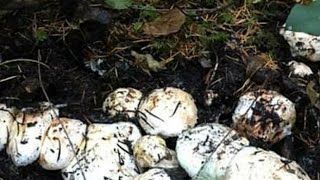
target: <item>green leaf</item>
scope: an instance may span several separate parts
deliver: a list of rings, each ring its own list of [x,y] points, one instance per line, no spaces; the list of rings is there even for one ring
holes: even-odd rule
[[[143,22],[136,22],[134,23],[133,24],[133,29],[135,33],[136,31],[136,33],[141,31],[143,26]]]
[[[105,3],[109,5],[111,8],[119,10],[126,9],[132,6],[132,0],[105,0]]]
[[[144,5],[146,6],[142,6],[142,10],[140,14],[140,18],[147,19],[149,21],[151,21],[157,18],[158,17],[158,13],[156,12],[156,8],[154,6],[150,5]]]
[[[320,36],[320,0],[317,0],[307,5],[302,5],[298,4],[293,7],[287,19],[286,24],[286,29],[296,32],[303,32],[314,35],[319,36]]]

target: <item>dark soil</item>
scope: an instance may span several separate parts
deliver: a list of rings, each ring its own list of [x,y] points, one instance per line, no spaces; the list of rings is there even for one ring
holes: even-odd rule
[[[226,47],[225,43],[211,43],[206,50],[210,53],[207,58],[214,66],[218,61],[219,65],[214,78],[211,82],[218,81],[210,86],[206,83],[206,79],[214,67],[203,67],[200,63],[200,59],[187,60],[181,55],[176,56],[174,60],[167,65],[167,69],[159,72],[152,72],[150,76],[132,63],[130,54],[130,50],[139,50],[147,44],[132,44],[132,40],[124,36],[110,36],[111,31],[116,24],[131,24],[137,17],[137,10],[113,11],[107,10],[111,15],[106,22],[87,21],[80,25],[81,29],[68,29],[65,19],[74,22],[74,16],[66,13],[59,3],[51,3],[40,9],[18,9],[8,14],[0,20],[0,63],[8,60],[17,59],[21,60],[5,64],[0,66],[0,80],[10,77],[14,78],[0,82],[0,101],[20,107],[34,106],[38,102],[47,100],[41,88],[39,81],[39,73],[50,100],[55,104],[64,104],[68,106],[60,109],[62,116],[77,118],[86,122],[110,121],[102,111],[101,106],[107,94],[118,87],[134,87],[146,93],[155,88],[172,86],[181,88],[192,94],[196,101],[199,111],[199,123],[208,122],[217,122],[230,125],[232,113],[238,98],[243,91],[236,93],[246,80],[246,65],[241,58],[241,54],[236,50]],[[297,122],[292,136],[272,147],[262,146],[266,148],[270,148],[283,156],[296,160],[308,173],[313,180],[319,179],[320,167],[320,110],[312,105],[303,87],[297,85],[298,79],[288,78],[289,70],[285,63],[293,59],[290,54],[289,47],[278,33],[279,27],[284,21],[292,6],[290,3],[283,5],[270,5],[270,7],[257,7],[260,11],[274,8],[276,12],[262,13],[260,18],[268,24],[262,27],[262,33],[271,34],[277,44],[271,44],[267,36],[257,36],[254,41],[259,52],[271,52],[275,55],[277,63],[281,69],[277,70],[261,69],[252,77],[253,85],[251,89],[264,88],[277,90],[295,103],[297,108]],[[4,151],[0,153],[0,179],[11,180],[61,179],[59,171],[45,171],[35,163],[26,167],[18,168],[13,165]],[[65,34],[52,30],[45,41],[36,41],[34,34],[35,25],[42,27],[52,25],[54,21],[58,23],[65,29]],[[103,67],[107,72],[103,77],[84,66],[88,60],[94,60],[103,55],[104,62]],[[211,90],[219,95],[212,105],[206,106],[204,101],[206,90]],[[109,53],[115,45],[131,46],[120,52]],[[37,62],[25,62],[20,58],[38,60],[46,64],[50,68],[40,65],[40,71]],[[319,73],[320,63],[307,63],[314,71]],[[145,50],[144,53],[151,53],[155,57],[163,55],[163,53]],[[319,75],[315,75],[306,81],[319,80]]]

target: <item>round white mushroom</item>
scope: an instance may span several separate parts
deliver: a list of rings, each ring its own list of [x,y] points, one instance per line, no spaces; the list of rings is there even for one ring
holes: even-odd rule
[[[305,64],[301,62],[293,61],[291,61],[287,64],[290,66],[290,69],[293,75],[296,76],[303,78],[306,76],[312,75],[313,73],[310,67]]]
[[[146,135],[138,139],[133,148],[133,153],[136,161],[139,167],[142,168],[158,167],[167,168],[175,168],[179,166],[176,155],[175,151],[171,150],[172,149],[167,148],[166,143],[161,137],[157,136]]]
[[[83,144],[77,154],[77,158],[74,158],[70,164],[66,168],[62,170],[62,175],[64,179],[69,180],[96,179],[132,179],[140,173],[135,163],[132,151],[132,146],[141,136],[138,128],[133,123],[119,122],[119,123],[109,124],[91,124],[88,128],[86,139],[86,143]]]
[[[68,166],[68,165],[74,157],[85,137],[86,129],[86,124],[85,124],[79,120],[75,119],[63,118],[57,118],[52,122],[44,139],[41,150],[40,157],[38,162],[44,169],[51,170],[57,170],[62,169]],[[69,139],[73,143],[70,145]]]
[[[205,164],[207,169],[209,169],[206,173],[210,175],[211,179],[219,179],[225,176],[225,173],[228,166],[234,155],[244,147],[249,145],[249,141],[245,137],[240,137],[238,133],[230,128],[220,124],[214,123],[209,123],[207,124],[203,124],[191,129],[184,131],[178,138],[176,146],[176,151],[179,162],[181,166],[192,178],[196,176]]]
[[[10,131],[9,143],[7,149],[7,154],[10,155],[13,162],[16,166],[25,166],[37,160],[40,154],[42,143],[46,132],[50,125],[52,121],[58,114],[58,109],[54,108],[47,107],[43,107],[40,109],[28,108],[22,109],[20,113],[16,116],[16,120],[12,124]]]
[[[154,90],[146,97],[140,105],[138,115],[140,124],[145,131],[149,134],[154,135],[158,135],[165,138],[178,136],[183,130],[194,127],[197,122],[197,108],[194,101],[193,97],[188,93],[180,89],[176,88],[168,87]]]
[[[134,180],[171,180],[170,176],[166,173],[164,169],[156,168],[152,168],[154,169],[151,169],[135,177]]]
[[[219,124],[214,123],[210,124],[204,124],[183,132],[178,138],[176,147],[179,163],[186,171],[192,179],[197,180],[225,179],[230,180],[237,180],[241,179],[252,180],[272,180],[279,179],[308,180],[310,179],[304,170],[295,162],[282,157],[273,152],[254,147],[249,147],[249,142],[245,137],[240,137],[238,133],[226,126]]]
[[[248,92],[241,96],[237,105],[234,111],[233,118],[233,126],[237,131],[251,139],[273,144],[281,140],[286,136],[291,134],[291,129],[294,124],[296,119],[296,115],[295,104],[287,98],[275,91],[262,89],[254,92]]]
[[[303,32],[296,32],[284,29],[283,27],[280,31],[280,33],[288,43],[290,45],[290,49],[292,54],[292,56],[302,56],[310,60],[311,61],[320,61],[320,37],[318,36],[311,35]]]
[[[121,114],[131,118],[135,117],[138,106],[141,99],[143,95],[141,94],[143,93],[138,90],[133,88],[118,88],[113,92],[108,95],[103,104],[103,111],[106,112],[112,117],[116,116],[117,114]]]
[[[251,180],[290,180],[310,180],[310,178],[307,174],[296,162],[282,157],[275,153],[271,151],[267,151],[256,147],[246,147],[239,151],[234,157],[227,170],[226,175],[226,179],[231,180],[238,180],[242,179]],[[203,179],[203,177],[199,177],[199,179]]]
[[[2,151],[7,144],[8,143],[9,135],[11,127],[11,125],[14,120],[16,113],[16,112],[15,108],[10,108],[8,107],[4,104],[0,104],[0,151]]]

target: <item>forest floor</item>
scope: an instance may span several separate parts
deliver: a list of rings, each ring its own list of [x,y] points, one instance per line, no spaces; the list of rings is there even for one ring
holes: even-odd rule
[[[133,87],[144,92],[157,88],[171,86],[181,88],[193,95],[199,110],[199,123],[208,122],[216,122],[231,125],[231,117],[239,96],[245,92],[261,88],[276,90],[295,103],[297,111],[297,121],[292,134],[291,143],[286,143],[287,139],[273,146],[264,147],[275,151],[281,155],[297,161],[314,180],[320,180],[320,110],[311,103],[306,92],[306,84],[311,81],[319,81],[320,64],[309,62],[302,58],[292,58],[288,45],[279,32],[294,4],[289,1],[263,1],[255,4],[250,1],[217,0],[147,1],[137,1],[130,8],[123,10],[112,10],[98,4],[85,11],[79,4],[72,13],[68,4],[61,4],[54,1],[44,5],[40,8],[24,8],[15,10],[0,18],[0,102],[9,103],[21,108],[32,106],[38,102],[48,101],[41,88],[42,85],[53,104],[67,104],[65,108],[60,109],[62,116],[73,117],[87,122],[106,121],[107,117],[102,111],[102,103],[107,94],[119,87]],[[45,171],[35,163],[26,167],[16,168],[4,151],[0,153],[0,180],[16,180],[61,179],[59,171]],[[303,80],[291,77],[288,62],[294,60],[303,61],[312,69],[315,75]],[[170,24],[156,24],[150,33],[145,27],[146,22],[151,22],[173,8],[177,9],[184,14],[171,14],[177,18],[172,20],[175,25],[184,22],[180,28]],[[133,50],[143,57],[147,54],[153,55],[153,61],[164,62],[158,67],[151,67],[131,54]],[[159,35],[151,34],[158,30],[162,32],[162,28],[176,32]],[[212,102],[208,103],[208,94],[214,95]],[[262,61],[272,62],[265,66],[259,66]],[[320,88],[317,83],[315,89]]]

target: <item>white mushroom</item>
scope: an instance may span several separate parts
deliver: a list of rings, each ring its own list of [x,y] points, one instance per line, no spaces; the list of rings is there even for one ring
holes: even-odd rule
[[[136,112],[140,101],[142,97],[142,92],[136,89],[132,88],[118,88],[113,92],[108,95],[103,104],[103,111],[108,113],[111,117],[113,117],[118,114],[126,115],[127,117],[131,118],[135,117]]]
[[[10,131],[9,143],[7,149],[7,154],[10,155],[13,162],[16,166],[25,166],[37,160],[40,154],[42,143],[46,132],[50,125],[52,121],[58,114],[58,109],[48,107],[44,107],[40,109],[28,108],[22,109],[20,113],[16,116],[16,120],[12,124]]]
[[[38,162],[44,169],[51,170],[57,170],[62,169],[68,166],[68,165],[74,157],[85,137],[86,129],[86,125],[79,120],[66,118],[56,118],[52,122],[44,139],[41,150],[40,157]],[[72,146],[70,145],[69,138],[72,143]],[[66,131],[65,133],[64,128]]]
[[[175,151],[171,150],[172,149],[167,148],[165,140],[164,140],[158,136],[155,136],[147,135],[138,139],[133,148],[133,153],[136,161],[139,167],[142,168],[158,167],[167,168],[174,168],[179,166],[176,155]]]
[[[113,124],[93,124],[89,126],[86,138],[86,143],[83,144],[77,154],[77,158],[74,158],[70,164],[66,168],[62,170],[62,175],[64,179],[69,180],[95,179],[99,180],[108,179],[124,179],[132,179],[139,174],[138,168],[136,167],[132,151],[132,146],[141,135],[137,127],[133,123],[120,122]],[[78,159],[80,163],[76,163]]]
[[[306,180],[310,180],[310,179],[304,170],[295,162],[282,157],[273,152],[254,147],[250,147],[247,139],[243,137],[240,137],[238,133],[226,126],[214,123],[210,124],[204,124],[183,132],[178,138],[176,147],[179,163],[186,171],[193,180],[210,180],[214,179],[237,180],[241,179],[252,180],[276,180],[281,179]]]
[[[237,105],[234,111],[233,118],[233,126],[237,131],[251,139],[260,140],[264,142],[273,144],[281,140],[286,136],[291,134],[291,129],[294,124],[296,119],[296,115],[295,104],[288,99],[282,95],[275,91],[269,90],[258,90],[254,92],[248,92],[241,96]]]
[[[12,122],[14,121],[16,112],[15,108],[10,108],[8,107],[4,104],[0,104],[0,151],[2,151],[7,144],[8,143],[9,135],[11,127]]]
[[[290,69],[293,75],[303,78],[306,76],[312,75],[313,73],[310,67],[305,64],[301,62],[294,61],[290,61],[288,64],[290,67]]]
[[[206,164],[207,174],[209,174],[212,179],[219,179],[225,176],[225,173],[228,166],[234,155],[244,147],[249,145],[249,141],[245,137],[240,137],[238,133],[230,128],[220,124],[214,123],[208,123],[196,127],[182,132],[177,141],[176,148],[177,157],[179,162],[181,166],[192,178],[196,176],[204,165]]]
[[[245,147],[235,155],[227,170],[226,175],[226,179],[231,180],[241,180],[239,179],[253,180],[310,180],[310,178],[304,170],[294,161],[286,159],[271,151],[267,151],[259,148],[253,147]],[[203,179],[201,176],[199,179]]]
[[[140,124],[145,131],[149,134],[154,135],[158,135],[165,138],[169,137],[173,137],[179,135],[182,131],[192,127],[197,123],[197,108],[194,101],[193,97],[185,91],[175,88],[169,87],[154,90],[141,102],[138,115]]]
[[[166,173],[164,169],[156,168],[152,169],[151,169],[142,174],[139,175],[134,178],[134,180],[171,180],[170,176]]]
[[[290,49],[292,54],[292,56],[301,56],[305,57],[311,61],[320,61],[320,37],[318,36],[311,35],[303,32],[296,32],[288,30],[285,29],[285,27],[280,30],[280,33],[288,43],[290,45]]]

